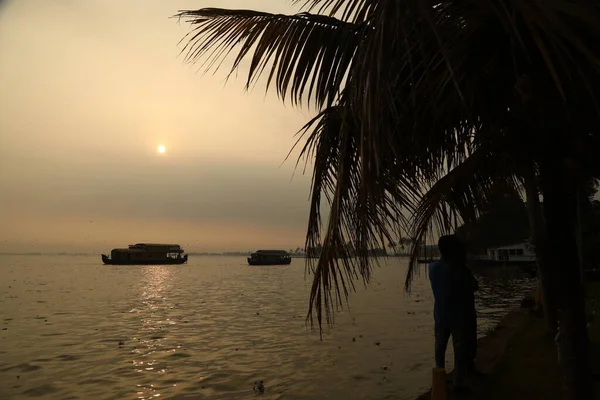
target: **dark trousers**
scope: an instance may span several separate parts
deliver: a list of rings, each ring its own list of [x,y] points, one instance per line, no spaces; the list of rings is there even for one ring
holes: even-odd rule
[[[456,385],[462,385],[469,374],[474,371],[474,363],[477,347],[477,330],[476,319],[472,318],[465,322],[444,324],[435,322],[435,362],[437,368],[445,368],[445,356],[449,339],[452,336],[455,363],[454,376],[454,381]]]

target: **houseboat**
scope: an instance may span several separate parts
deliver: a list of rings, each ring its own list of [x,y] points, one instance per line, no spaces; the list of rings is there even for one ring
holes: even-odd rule
[[[290,254],[286,251],[282,250],[259,250],[249,256],[247,259],[249,265],[287,265],[291,263],[291,258]]]
[[[535,253],[533,247],[527,240],[523,242],[515,243],[507,245],[488,248],[485,257],[488,261],[506,263],[535,263],[536,259]]]
[[[162,265],[183,264],[187,262],[188,258],[187,254],[183,255],[184,251],[180,245],[174,244],[138,243],[139,244],[130,245],[126,248],[122,248],[112,249],[110,257],[102,253],[102,260],[104,264],[111,265]]]
[[[474,267],[487,267],[506,266],[517,267],[532,276],[536,275],[537,267],[536,257],[533,246],[527,241],[505,245],[501,245],[488,248],[484,254],[468,254],[468,264]]]

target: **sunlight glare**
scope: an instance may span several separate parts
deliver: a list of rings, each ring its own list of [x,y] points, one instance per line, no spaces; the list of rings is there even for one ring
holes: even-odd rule
[[[158,153],[160,154],[164,154],[166,151],[166,147],[163,145],[159,145],[157,148]]]

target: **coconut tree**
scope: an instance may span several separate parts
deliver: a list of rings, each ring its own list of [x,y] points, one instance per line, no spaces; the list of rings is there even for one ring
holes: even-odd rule
[[[555,333],[558,325],[557,304],[556,305],[557,295],[556,278],[555,273],[556,267],[550,264],[554,261],[549,253],[548,244],[544,227],[543,214],[539,197],[539,186],[535,168],[525,168],[523,171],[523,185],[525,190],[527,207],[531,232],[530,236],[533,244],[538,267],[537,271],[539,288],[541,292],[543,311],[547,330],[552,333]]]
[[[344,302],[357,276],[369,281],[372,265],[368,250],[391,241],[397,224],[405,224],[403,209],[413,212],[421,227],[416,243],[422,242],[430,220],[449,228],[460,206],[462,215],[475,214],[486,195],[457,197],[455,202],[444,202],[426,219],[422,183],[432,183],[445,174],[456,177],[455,167],[479,165],[487,154],[504,154],[508,160],[537,169],[544,198],[544,219],[548,248],[554,250],[552,272],[557,278],[565,370],[571,398],[588,397],[591,388],[587,366],[587,339],[580,279],[574,269],[578,256],[574,227],[577,183],[573,178],[582,161],[581,144],[597,136],[598,110],[594,93],[599,85],[599,13],[595,2],[512,0],[447,1],[341,0],[308,0],[303,4],[308,12],[286,16],[247,11],[207,9],[180,13],[195,25],[185,50],[191,62],[204,55],[208,67],[220,65],[226,55],[236,48],[232,71],[240,67],[247,55],[250,60],[247,84],[251,86],[263,72],[268,72],[267,81],[282,98],[297,103],[314,100],[321,113],[302,130],[305,143],[301,154],[313,156],[314,170],[307,247],[323,242],[322,254],[311,270],[314,274],[310,306],[320,324],[331,319],[335,306]],[[325,227],[321,227],[321,201],[324,194],[331,211]],[[508,169],[495,175],[514,188],[515,174]],[[354,244],[358,257],[350,258],[345,248],[348,241]],[[490,183],[481,179],[480,190]]]

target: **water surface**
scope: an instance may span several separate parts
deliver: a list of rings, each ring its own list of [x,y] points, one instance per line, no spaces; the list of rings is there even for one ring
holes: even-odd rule
[[[429,387],[433,353],[432,299],[425,275],[418,277],[410,297],[402,292],[406,260],[393,258],[376,270],[370,287],[366,290],[359,284],[350,299],[351,309],[336,313],[336,325],[319,340],[319,335],[305,327],[309,282],[304,279],[304,260],[295,258],[290,266],[268,267],[248,267],[243,257],[190,257],[190,264],[179,266],[102,266],[99,256],[0,256],[0,399],[250,399],[412,399]],[[491,328],[511,308],[516,305],[531,282],[521,276],[508,279],[481,279],[481,290],[478,297],[480,334]],[[254,382],[264,380],[265,392],[258,397],[253,391]]]

